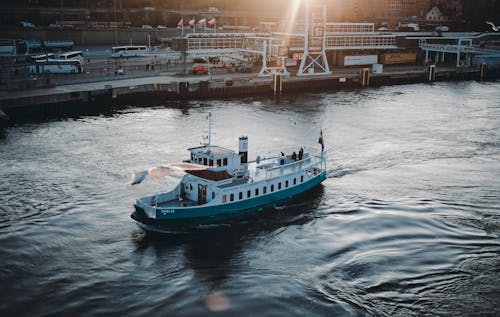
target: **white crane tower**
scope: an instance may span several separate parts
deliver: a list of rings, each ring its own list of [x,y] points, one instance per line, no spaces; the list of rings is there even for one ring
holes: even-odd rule
[[[304,45],[304,51],[297,75],[299,76],[327,74],[331,74],[328,63],[325,50],[326,18],[326,6],[324,3],[320,4],[315,4],[308,1],[305,4],[305,22]]]

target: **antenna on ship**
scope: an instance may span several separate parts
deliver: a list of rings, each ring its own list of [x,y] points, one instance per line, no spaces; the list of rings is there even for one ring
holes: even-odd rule
[[[208,121],[208,143],[206,145],[208,149],[208,152],[212,151],[211,150],[211,127],[212,123],[211,119],[212,117],[211,112],[209,112],[207,117]]]

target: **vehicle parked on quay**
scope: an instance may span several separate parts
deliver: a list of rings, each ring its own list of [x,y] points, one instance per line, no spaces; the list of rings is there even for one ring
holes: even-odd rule
[[[26,66],[28,73],[33,74],[60,74],[79,73],[83,73],[83,66],[81,62],[76,59],[72,60],[50,59],[40,60],[36,60],[34,64]]]
[[[26,28],[34,28],[36,27],[33,23],[25,21],[20,21],[19,24],[21,27]]]
[[[111,57],[132,57],[143,56],[147,55],[148,51],[148,47],[146,46],[134,45],[128,45],[124,46],[120,46],[112,47],[111,52]]]
[[[53,53],[45,53],[43,54],[35,55],[31,56],[31,60],[34,62],[41,62],[55,59],[55,54]]]
[[[83,64],[84,62],[83,51],[72,51],[68,52],[62,53],[58,55],[58,59],[63,60],[78,60]]]

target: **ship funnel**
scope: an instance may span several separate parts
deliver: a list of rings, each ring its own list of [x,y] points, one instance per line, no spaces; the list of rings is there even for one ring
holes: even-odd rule
[[[244,136],[240,137],[239,138],[239,154],[241,158],[241,163],[247,163],[248,161],[248,137]]]

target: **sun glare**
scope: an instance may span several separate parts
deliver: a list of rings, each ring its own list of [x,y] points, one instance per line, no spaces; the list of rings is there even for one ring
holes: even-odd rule
[[[287,28],[286,26],[287,33],[293,33],[293,31],[297,22],[297,17],[303,0],[292,0],[290,4],[290,5],[287,16]]]

